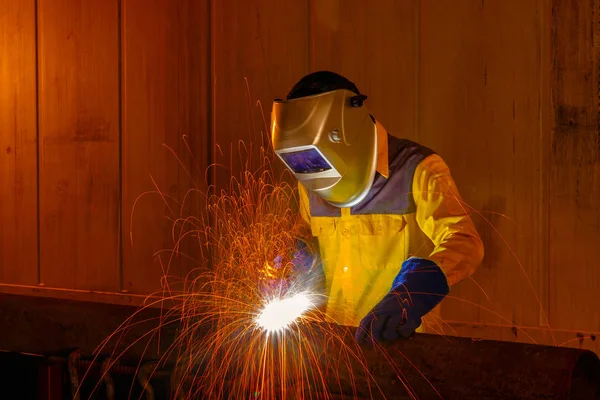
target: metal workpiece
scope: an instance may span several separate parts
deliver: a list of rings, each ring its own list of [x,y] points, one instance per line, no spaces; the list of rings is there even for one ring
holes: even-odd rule
[[[355,328],[323,323],[301,324],[302,351],[309,349],[313,357],[301,359],[302,352],[287,358],[291,372],[301,360],[312,374],[322,373],[326,379],[320,387],[312,386],[313,398],[321,398],[317,389],[324,389],[330,398],[444,399],[511,400],[549,399],[560,400],[583,400],[594,399],[600,387],[600,362],[596,353],[581,349],[417,333],[410,338],[383,345],[358,345],[354,340]],[[133,324],[120,339],[119,348],[130,348],[121,358],[111,358],[110,367],[102,362],[114,355],[115,345],[110,345],[98,351],[97,346],[115,330],[137,308],[50,299],[14,299],[6,294],[3,298],[3,322],[7,334],[2,336],[0,347],[6,350],[39,354],[51,363],[62,365],[66,374],[71,370],[71,382],[85,383],[83,373],[91,368],[110,373],[115,385],[122,374],[136,376],[141,365],[159,360],[166,362],[158,370],[145,370],[141,378],[158,379],[141,395],[147,397],[149,388],[157,399],[160,381],[170,381],[171,390],[176,387],[178,398],[189,398],[188,380],[202,379],[202,372],[189,370],[186,363],[174,374],[173,367],[178,364],[177,349],[170,352],[165,350],[177,342],[181,333],[178,323],[165,324],[160,331],[160,351],[156,341],[144,340],[131,346],[151,329],[155,329],[161,310],[145,310],[138,317],[149,324]],[[193,336],[210,342],[211,332],[198,327]],[[303,381],[291,382],[288,378],[285,384],[289,394]],[[235,385],[235,376],[221,378],[225,386]],[[45,339],[26,335],[33,331],[45,332]],[[100,385],[108,386],[110,394],[110,382],[106,379]],[[216,359],[216,367],[223,360]],[[275,376],[271,368],[268,375]],[[135,386],[143,390],[138,381]]]
[[[518,400],[548,399],[563,400],[584,400],[595,399],[600,393],[600,361],[597,355],[589,350],[490,340],[485,340],[417,333],[408,339],[398,341],[385,345],[356,345],[354,341],[354,328],[328,326],[323,332],[324,344],[333,338],[343,338],[346,354],[356,354],[340,360],[334,349],[339,346],[324,346],[326,370],[336,372],[331,375],[330,393],[345,396],[354,396],[366,398],[427,399],[462,400],[466,399],[493,400],[509,399]]]

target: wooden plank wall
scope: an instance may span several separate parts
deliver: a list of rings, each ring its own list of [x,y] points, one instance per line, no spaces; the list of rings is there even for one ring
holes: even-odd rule
[[[73,0],[43,1],[37,3],[38,30],[39,162],[40,284],[52,287],[113,291],[119,290],[119,134],[119,10],[117,1],[97,1],[81,2]]]
[[[600,230],[598,138],[598,51],[597,42],[599,1],[582,2],[563,0],[522,2],[516,1],[469,1],[471,2],[421,1],[420,116],[419,141],[432,146],[447,159],[466,201],[481,215],[475,220],[486,244],[486,259],[473,279],[462,283],[453,290],[454,299],[445,302],[441,313],[447,332],[472,336],[568,345],[600,350],[596,340],[600,327],[597,305],[600,301],[596,260]]]
[[[335,71],[354,81],[360,91],[368,95],[369,108],[391,133],[415,140],[418,131],[417,92],[418,81],[419,27],[419,0],[400,1],[388,0],[378,1],[376,5],[359,0],[339,1],[325,1],[311,0],[311,59],[311,71],[326,69]]]
[[[190,256],[194,239],[188,236],[181,244],[182,257],[172,257],[175,244],[178,240],[178,229],[172,229],[177,219],[190,217],[197,208],[203,197],[192,189],[206,190],[205,172],[209,155],[207,138],[209,129],[209,10],[207,2],[159,0],[128,0],[122,2],[122,108],[123,112],[122,141],[122,209],[123,213],[122,236],[122,290],[135,293],[149,293],[158,289],[163,276],[182,278],[195,266]]]
[[[1,157],[2,189],[1,212],[0,273],[3,291],[124,303],[139,301],[133,295],[115,297],[110,293],[147,294],[160,289],[163,275],[182,277],[194,266],[193,258],[170,259],[175,240],[171,229],[176,218],[188,216],[200,207],[201,195],[187,192],[193,188],[206,190],[205,174],[210,150],[206,139],[209,135],[209,4],[205,2],[157,0],[152,1],[118,0],[99,1],[57,0],[20,1],[4,0],[0,3],[1,31],[2,111],[0,115],[2,147],[7,157]],[[180,245],[182,253],[190,253],[193,243],[190,237]]]
[[[448,162],[466,203],[478,215],[473,218],[484,240],[486,255],[483,265],[475,276],[454,288],[452,299],[442,306],[442,318],[450,324],[468,322],[476,326],[491,325],[509,328],[513,326],[539,326],[540,312],[547,307],[543,294],[546,281],[546,272],[542,267],[546,261],[541,246],[545,245],[543,228],[547,212],[542,203],[542,164],[544,152],[540,105],[544,103],[541,81],[545,75],[547,64],[542,60],[544,20],[542,2],[497,1],[475,2],[425,1],[422,8],[421,107],[420,116],[422,123],[419,139],[437,150]]]
[[[458,285],[440,310],[444,332],[516,340],[564,343],[592,348],[598,344],[587,338],[600,332],[597,256],[600,225],[600,163],[598,159],[598,27],[599,1],[553,0],[517,1],[383,0],[369,5],[355,0],[242,1],[140,0],[81,1],[77,0],[0,1],[0,216],[0,277],[2,290],[126,303],[159,289],[162,274],[182,277],[194,266],[193,260],[169,258],[174,220],[202,206],[200,197],[187,197],[189,188],[226,187],[231,174],[237,175],[249,160],[255,162],[267,128],[272,98],[285,96],[295,81],[311,70],[330,69],[348,76],[369,96],[367,105],[392,134],[417,140],[435,149],[446,159],[466,202],[480,215],[475,218],[487,248],[485,262],[473,278]],[[547,324],[559,330],[549,334]],[[40,291],[43,285],[58,290]],[[191,252],[190,242],[181,251]]]
[[[36,35],[35,0],[21,1],[1,0],[0,5],[0,222],[0,281],[18,284],[38,284],[38,203],[37,180],[37,133],[36,48],[35,41]]]
[[[600,330],[600,313],[597,308],[600,303],[600,269],[597,261],[600,256],[600,93],[598,82],[600,71],[600,1],[579,2],[575,0],[554,0],[552,18],[553,59],[552,64],[552,123],[549,180],[549,193],[550,213],[549,217],[550,299],[550,317],[554,326],[565,329],[577,329],[596,332]]]
[[[515,325],[539,326],[540,311],[548,306],[543,295],[547,272],[542,266],[547,262],[541,247],[545,245],[543,230],[547,213],[542,202],[543,171],[540,167],[545,157],[544,138],[540,116],[548,110],[539,110],[544,102],[541,81],[546,73],[547,64],[542,58],[544,21],[542,1],[523,1],[479,2],[423,1],[422,8],[420,133],[419,140],[437,150],[448,162],[466,203],[479,215],[473,218],[484,241],[486,254],[484,262],[476,276],[458,285],[452,293],[457,298],[441,307],[443,320],[511,327]]]
[[[308,72],[308,3],[303,0],[284,1],[266,0],[248,1],[242,0],[212,1],[211,25],[212,97],[212,142],[214,146],[213,161],[216,165],[211,171],[217,192],[228,187],[231,177],[237,179],[242,171],[255,171],[262,161],[260,147],[268,145],[268,132],[272,102],[275,97],[284,97],[295,82]]]

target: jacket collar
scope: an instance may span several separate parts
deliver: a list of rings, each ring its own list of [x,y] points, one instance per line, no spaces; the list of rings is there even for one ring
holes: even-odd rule
[[[389,176],[388,149],[388,136],[386,130],[380,122],[376,120],[377,146],[377,154],[376,171],[380,174],[387,179]]]

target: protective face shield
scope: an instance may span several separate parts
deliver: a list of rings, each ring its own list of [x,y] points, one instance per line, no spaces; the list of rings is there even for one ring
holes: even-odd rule
[[[375,176],[377,156],[377,141],[376,126],[363,103],[365,97],[343,89],[290,100],[276,99],[273,104],[271,124],[271,132],[274,151],[295,176],[308,190],[313,191],[335,207],[353,207],[362,201],[370,189]]]

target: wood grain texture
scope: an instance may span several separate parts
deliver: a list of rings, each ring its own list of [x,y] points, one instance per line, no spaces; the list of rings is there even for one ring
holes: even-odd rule
[[[416,138],[417,122],[418,30],[418,20],[419,0],[400,1],[386,0],[371,3],[355,0],[344,1],[336,0],[310,0],[311,22],[310,29],[311,71],[324,70],[331,70],[345,76],[356,84],[359,90],[368,96],[367,106],[376,118],[381,121],[388,131],[396,136],[412,139]]]
[[[600,271],[598,264],[600,248],[600,127],[598,95],[599,91],[598,80],[600,72],[598,39],[600,35],[599,19],[600,1],[553,0],[552,27],[552,139],[550,181],[550,264],[551,322],[554,327],[600,331],[600,314],[597,309],[600,302]]]
[[[465,202],[482,216],[473,217],[485,245],[486,256],[483,264],[473,277],[454,287],[451,294],[457,300],[447,299],[442,306],[442,318],[461,321],[537,325],[540,319],[540,312],[547,309],[543,289],[547,281],[543,254],[547,234],[542,228],[548,212],[540,211],[543,186],[541,166],[546,156],[541,129],[541,81],[546,61],[541,59],[542,39],[541,1],[524,2],[516,0],[497,2],[473,0],[464,2],[446,1],[422,1],[421,17],[420,141],[436,150],[448,163]]]
[[[198,202],[201,196],[193,195],[184,199],[186,192],[192,188],[206,189],[205,173],[207,161],[208,117],[208,10],[206,2],[158,0],[151,1],[129,0],[124,2],[123,13],[123,208],[124,221],[123,228],[124,290],[135,293],[151,293],[162,288],[164,276],[173,283],[180,282],[194,263],[188,256],[193,247],[189,240],[179,250],[184,253],[181,257],[172,252],[179,240],[179,224],[172,230],[177,219],[198,211]]]
[[[284,97],[293,84],[307,72],[326,68],[349,76],[368,97],[368,107],[393,134],[429,145],[445,158],[467,203],[483,215],[475,219],[486,244],[486,260],[472,280],[458,285],[442,308],[443,319],[478,324],[490,334],[511,335],[511,325],[535,326],[547,322],[540,315],[540,301],[554,328],[585,332],[600,332],[599,299],[600,181],[598,99],[599,1],[552,0],[520,1],[385,0],[370,4],[353,0],[231,1],[202,2],[187,0],[38,1],[39,66],[36,62],[35,2],[0,0],[0,282],[17,285],[38,284],[37,184],[40,191],[41,282],[48,287],[107,292],[124,289],[134,295],[157,291],[179,232],[172,233],[173,219],[197,213],[203,208],[201,193],[185,197],[191,187],[206,190],[206,167],[210,161],[227,166],[210,170],[211,181],[225,188],[231,173],[238,176],[248,159],[257,162],[274,97]],[[181,248],[183,255],[172,261],[168,274],[179,279],[196,265],[193,239]],[[36,182],[36,67],[39,71],[40,180]],[[542,333],[539,342],[559,344],[574,339],[570,334]],[[123,142],[120,148],[119,106],[123,117]],[[157,194],[139,195],[156,189],[153,180],[169,201]],[[124,268],[120,276],[120,245]],[[124,164],[120,177],[119,156]]]
[[[178,250],[180,260],[181,276],[188,279],[193,277],[194,270],[205,268],[208,264],[200,252],[200,244],[194,230],[205,229],[206,219],[206,197],[210,183],[209,166],[212,153],[210,128],[211,124],[210,39],[210,7],[208,1],[201,2],[186,0],[179,3],[179,47],[178,68],[179,108],[178,127],[180,133],[186,135],[185,139],[180,143],[178,156],[181,161],[179,172],[179,197],[181,206],[180,211],[182,218],[177,224]]]
[[[36,81],[36,54],[35,1],[22,1],[0,0],[0,282],[16,284],[38,284],[38,234],[37,165]]]
[[[212,170],[217,192],[228,187],[232,175],[237,177],[244,171],[253,171],[263,163],[260,146],[268,146],[270,116],[273,98],[285,97],[295,82],[308,72],[308,3],[304,0],[281,1],[271,0],[248,1],[244,0],[225,0],[212,3],[212,68],[213,134],[212,141],[214,148],[213,162],[219,165]],[[274,168],[283,168],[279,162]]]
[[[545,327],[535,326],[504,326],[464,323],[448,321],[445,330],[445,335],[451,335],[481,339],[498,340],[512,342],[520,342],[551,345],[589,350],[594,352],[600,355],[600,332],[591,332],[572,330],[561,330],[555,329],[549,330]]]
[[[110,291],[119,289],[119,137],[118,0],[92,0],[83,2],[76,0],[38,0],[39,56],[40,179],[41,281],[45,285],[54,287]]]

